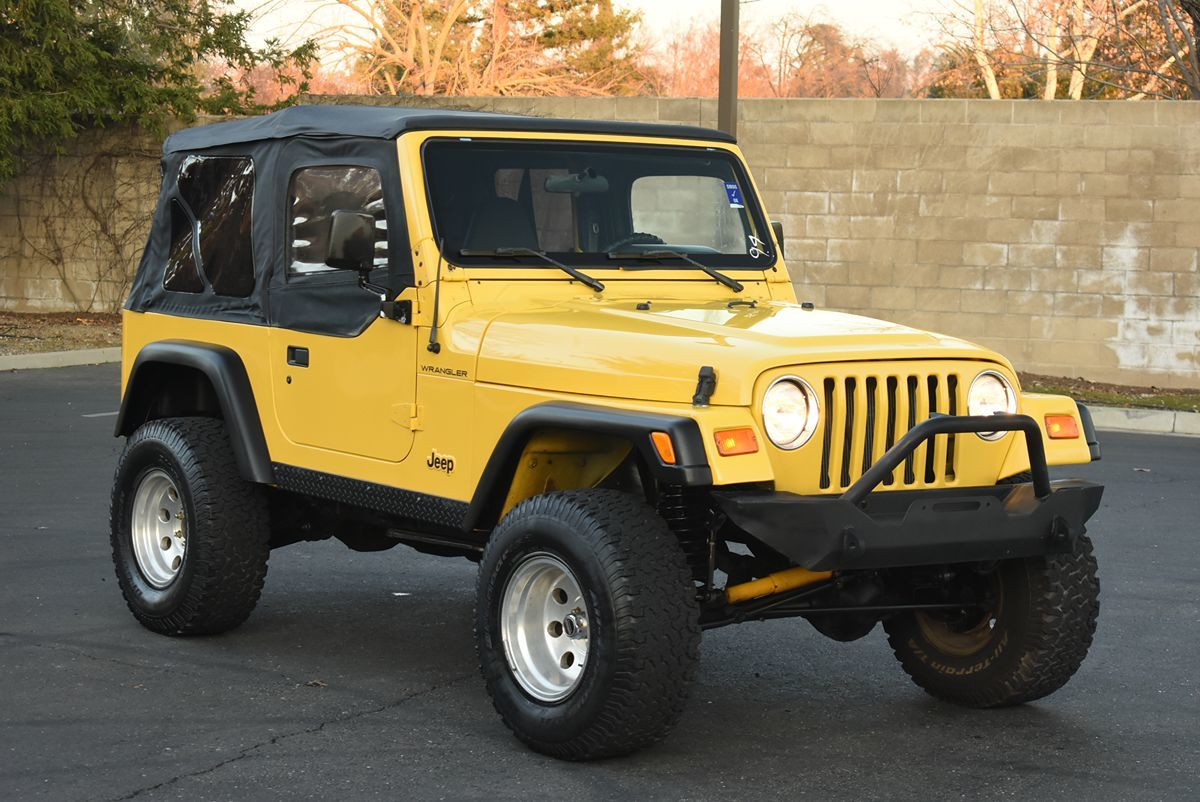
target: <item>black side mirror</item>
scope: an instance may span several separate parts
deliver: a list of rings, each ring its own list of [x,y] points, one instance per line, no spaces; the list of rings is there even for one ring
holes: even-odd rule
[[[782,221],[772,221],[770,224],[776,240],[778,244],[778,248],[779,256],[785,258],[784,233]]]
[[[336,210],[332,212],[328,245],[325,263],[328,267],[365,272],[371,270],[374,264],[375,246],[375,217],[364,211]]]

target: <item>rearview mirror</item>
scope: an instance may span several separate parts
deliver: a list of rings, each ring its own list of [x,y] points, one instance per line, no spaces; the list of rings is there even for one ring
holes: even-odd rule
[[[778,221],[772,221],[770,224],[778,245],[778,255],[785,258],[784,237],[784,231],[782,222]]]
[[[560,176],[551,176],[546,178],[544,184],[544,191],[554,193],[589,194],[597,194],[607,192],[609,188],[609,181],[603,176],[598,175],[593,168],[587,168],[581,172]]]
[[[360,211],[334,210],[331,216],[330,231],[325,264],[330,267],[363,272],[368,271],[373,267],[375,251],[375,217],[369,213]]]

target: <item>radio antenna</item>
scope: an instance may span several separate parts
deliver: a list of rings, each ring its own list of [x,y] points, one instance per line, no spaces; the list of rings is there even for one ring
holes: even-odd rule
[[[438,241],[438,261],[436,270],[433,312],[433,320],[430,330],[430,335],[427,350],[435,354],[439,353],[441,348],[438,338],[440,290],[441,284],[441,274],[443,259],[444,237]]]

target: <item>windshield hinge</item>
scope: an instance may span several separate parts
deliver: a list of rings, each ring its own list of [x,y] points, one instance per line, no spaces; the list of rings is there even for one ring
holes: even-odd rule
[[[412,320],[412,300],[402,300],[400,301],[382,301],[380,305],[380,317],[396,321],[402,324],[410,324]]]

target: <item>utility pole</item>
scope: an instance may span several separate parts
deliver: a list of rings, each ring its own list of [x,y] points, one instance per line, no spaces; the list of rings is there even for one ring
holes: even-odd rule
[[[722,0],[720,26],[718,116],[718,129],[736,137],[738,77],[739,0]]]

